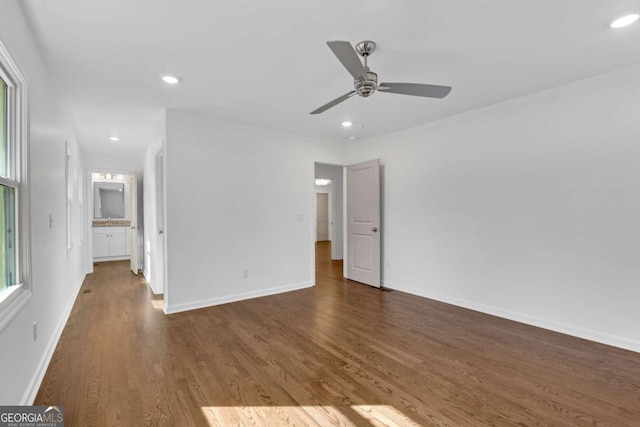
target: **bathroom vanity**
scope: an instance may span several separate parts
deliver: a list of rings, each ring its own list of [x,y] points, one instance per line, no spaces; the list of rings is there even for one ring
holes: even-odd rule
[[[120,182],[95,182],[93,190],[94,214],[92,225],[93,255],[93,260],[97,262],[130,259],[131,251],[131,225],[128,217],[125,194],[125,184]]]
[[[111,225],[100,224],[108,221],[94,221],[93,232],[93,253],[94,261],[101,261],[129,259],[131,246],[130,237],[130,228],[129,221],[111,221],[115,223]]]

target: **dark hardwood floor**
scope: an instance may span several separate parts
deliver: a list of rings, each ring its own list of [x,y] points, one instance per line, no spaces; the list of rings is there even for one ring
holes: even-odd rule
[[[352,425],[424,425],[475,426],[494,425],[613,426],[640,425],[640,354],[582,340],[398,292],[378,290],[341,279],[342,263],[330,261],[328,242],[317,245],[317,287],[167,316],[142,279],[128,272],[128,262],[100,263],[85,281],[34,404],[64,404],[67,426],[113,426]]]

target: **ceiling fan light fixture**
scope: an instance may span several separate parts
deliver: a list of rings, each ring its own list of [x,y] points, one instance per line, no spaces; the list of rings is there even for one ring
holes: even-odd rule
[[[351,127],[353,123],[350,121],[343,121],[342,124],[342,126],[346,128]]]
[[[634,14],[629,14],[621,17],[615,20],[610,24],[610,28],[615,29],[617,29],[625,27],[632,24],[637,21],[640,17],[640,14],[636,13],[632,13]]]
[[[408,83],[378,83],[378,75],[368,67],[368,58],[375,49],[376,45],[373,41],[365,41],[358,43],[355,49],[348,41],[328,41],[327,44],[337,58],[353,78],[353,90],[310,112],[310,114],[319,114],[345,101],[355,95],[365,98],[370,96],[378,90],[387,93],[442,99],[450,93],[452,87],[436,85]],[[343,122],[343,127],[347,128],[353,124],[350,122]],[[360,60],[359,56],[363,57],[364,65]]]
[[[175,76],[171,75],[165,75],[161,77],[163,81],[168,84],[173,85],[180,83],[181,80],[180,77]]]

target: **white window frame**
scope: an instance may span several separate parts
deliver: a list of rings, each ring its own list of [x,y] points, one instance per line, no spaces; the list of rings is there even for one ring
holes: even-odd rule
[[[30,202],[28,182],[29,136],[29,124],[27,82],[24,76],[0,40],[0,76],[7,85],[7,137],[8,167],[15,180],[6,180],[0,177],[0,182],[6,185],[15,187],[15,218],[16,226],[15,234],[16,256],[16,285],[10,287],[0,291],[0,329],[1,331],[22,308],[32,296],[31,279],[30,214]]]

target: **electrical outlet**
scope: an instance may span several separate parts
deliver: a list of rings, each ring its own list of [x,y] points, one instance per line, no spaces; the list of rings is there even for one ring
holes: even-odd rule
[[[296,222],[304,222],[304,214],[297,214],[296,220],[298,221]]]
[[[35,342],[37,340],[38,336],[38,324],[36,320],[33,324],[33,341]]]
[[[242,270],[242,277],[246,279],[247,278],[249,277],[249,269],[246,268]]]

